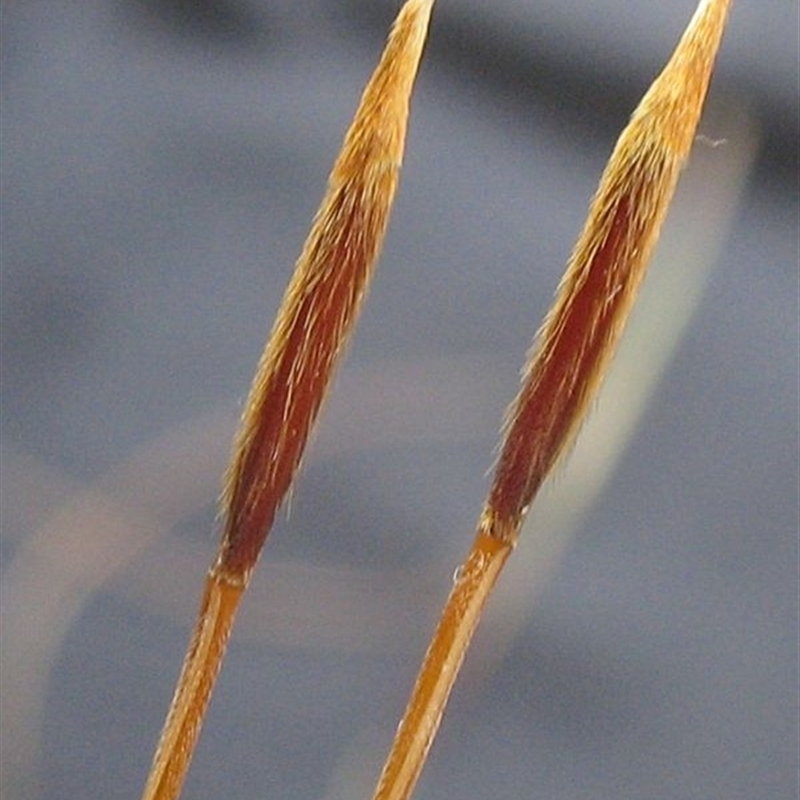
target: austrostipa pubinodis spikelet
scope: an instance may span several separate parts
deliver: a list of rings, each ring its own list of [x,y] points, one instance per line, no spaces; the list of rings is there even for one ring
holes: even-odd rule
[[[290,487],[335,368],[355,322],[382,244],[402,162],[411,93],[425,42],[433,0],[408,0],[398,15],[377,68],[369,81],[329,178],[327,190],[299,258],[256,373],[237,434],[222,500],[224,530],[217,556],[208,574],[198,617],[144,792],[142,800],[172,800],[179,796],[239,604],[276,514]]]
[[[488,597],[515,544],[528,509],[544,479],[574,439],[614,353],[669,206],[681,170],[690,152],[728,13],[729,0],[702,0],[667,65],[649,88],[617,142],[590,206],[587,220],[570,257],[553,304],[535,340],[523,373],[521,389],[506,414],[502,447],[487,500],[479,519],[475,539],[440,617],[376,789],[373,800],[406,800],[412,793],[441,720],[447,700]]]

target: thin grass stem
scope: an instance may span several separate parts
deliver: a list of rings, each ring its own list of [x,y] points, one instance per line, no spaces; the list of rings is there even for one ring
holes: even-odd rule
[[[730,0],[702,0],[668,63],[646,93],[617,142],[589,209],[587,221],[569,260],[554,301],[537,336],[524,369],[520,391],[505,416],[502,447],[487,500],[479,518],[475,540],[443,610],[376,789],[373,800],[405,800],[411,795],[441,720],[444,708],[483,608],[500,573],[517,540],[527,511],[544,479],[575,438],[619,341],[694,137],[729,10]]]

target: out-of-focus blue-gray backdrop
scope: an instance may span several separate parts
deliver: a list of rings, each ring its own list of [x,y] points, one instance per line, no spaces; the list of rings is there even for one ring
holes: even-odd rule
[[[349,0],[29,0],[2,5],[2,722],[2,785],[5,799],[137,798],[170,697],[216,540],[215,497],[242,398],[359,93],[374,64],[399,3]],[[676,337],[661,371],[598,403],[620,455],[593,466],[601,492],[567,474],[544,492],[561,542],[527,529],[516,554],[520,572],[504,581],[467,661],[416,796],[422,798],[605,798],[777,800],[798,792],[798,4],[792,0],[735,3],[694,157],[653,268],[653,282],[697,261],[632,355],[646,373],[652,341]],[[466,552],[484,493],[503,407],[513,396],[523,355],[552,294],[613,140],[693,12],[693,3],[439,0],[415,96],[401,188],[374,286],[286,514],[281,514],[242,612],[185,790],[185,798],[352,798],[368,795],[457,563]],[[626,401],[649,379],[650,396],[628,434]],[[676,321],[686,296],[697,301]]]

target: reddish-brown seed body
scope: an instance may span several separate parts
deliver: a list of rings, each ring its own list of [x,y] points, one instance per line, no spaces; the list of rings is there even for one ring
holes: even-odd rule
[[[247,400],[223,492],[224,534],[214,571],[231,581],[247,581],[280,505],[290,487],[337,362],[352,329],[383,242],[403,156],[410,97],[426,35],[433,0],[410,0],[399,13],[381,60],[364,94],[329,180],[328,188],[292,277]]]

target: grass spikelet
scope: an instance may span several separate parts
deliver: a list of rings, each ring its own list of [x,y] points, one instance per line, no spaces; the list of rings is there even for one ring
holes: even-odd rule
[[[507,413],[503,446],[487,506],[486,528],[503,537],[519,527],[520,517],[555,462],[572,441],[610,361],[633,304],[694,137],[730,3],[705,0],[699,6],[672,58],[648,90],[617,142],[591,204],[587,221],[570,257],[555,300],[537,337],[524,372],[521,390]]]
[[[433,0],[408,0],[398,15],[377,68],[366,87],[339,156],[330,175],[327,190],[295,268],[254,379],[240,425],[222,497],[224,529],[218,555],[208,575],[200,611],[142,800],[173,800],[179,796],[238,607],[276,513],[290,487],[331,378],[352,329],[382,245],[402,161],[411,93],[425,42]]]
[[[226,521],[223,541],[215,571],[231,580],[245,580],[254,564],[277,510],[291,483],[335,365],[352,328],[382,244],[402,162],[410,97],[425,38],[433,0],[410,0],[398,15],[380,64],[364,92],[361,103],[330,176],[328,189],[296,266],[248,397],[225,484],[222,505]]]
[[[574,439],[603,378],[629,314],[694,137],[728,13],[730,0],[702,0],[667,65],[646,93],[617,142],[590,206],[588,217],[569,260],[552,307],[536,337],[525,367],[520,391],[505,416],[502,447],[487,500],[479,518],[475,540],[448,599],[427,652],[374,795],[374,800],[404,800],[411,795],[442,717],[443,710],[484,605],[517,540],[527,509],[548,473]]]

